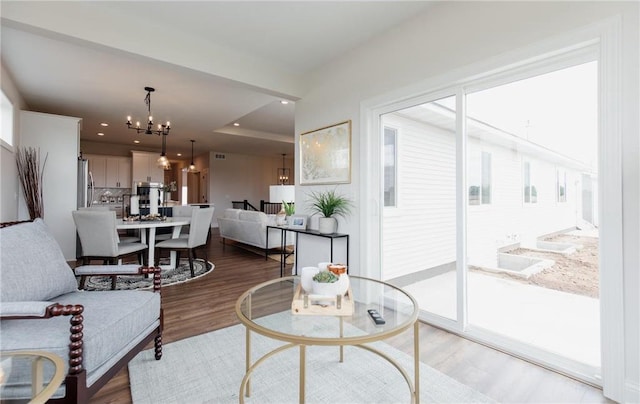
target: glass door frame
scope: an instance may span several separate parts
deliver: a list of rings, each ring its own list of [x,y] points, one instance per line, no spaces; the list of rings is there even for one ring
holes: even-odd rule
[[[621,65],[620,21],[610,21],[605,24],[541,44],[486,63],[480,63],[362,103],[361,108],[361,120],[363,128],[361,156],[362,167],[382,167],[381,115],[456,94],[456,161],[457,291],[457,320],[452,320],[428,313],[422,313],[419,319],[465,337],[497,348],[595,385],[601,385],[608,397],[620,397],[624,390],[624,325],[622,296],[617,291],[622,290],[622,173],[621,160],[620,99],[621,83],[616,74]],[[601,335],[602,357],[601,373],[608,377],[590,373],[593,368],[577,369],[574,362],[470,326],[467,319],[466,248],[467,199],[466,178],[465,94],[505,82],[554,70],[567,63],[575,64],[579,57],[599,61],[599,173],[601,185],[599,189],[600,231],[600,267],[615,269],[601,274]],[[362,254],[363,268],[368,268],[367,276],[381,278],[382,218],[382,180],[380,170],[362,171],[361,192],[363,199],[372,202],[363,205],[361,212],[361,251],[379,251],[379,254]],[[522,55],[538,55],[525,59]]]

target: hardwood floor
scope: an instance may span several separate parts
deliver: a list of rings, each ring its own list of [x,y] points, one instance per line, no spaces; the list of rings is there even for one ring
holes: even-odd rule
[[[420,349],[421,361],[500,402],[519,403],[559,403],[607,402],[600,390],[545,369],[423,323],[420,327],[421,338]],[[240,294],[252,286],[280,275],[280,263],[272,260],[267,260],[262,256],[228,244],[224,250],[215,230],[208,247],[209,258],[215,265],[215,271],[201,278],[186,283],[162,288],[162,304],[164,311],[163,345],[169,343],[239,323],[234,312],[235,303]],[[126,367],[91,399],[91,403],[131,403],[128,371]],[[390,344],[411,354],[413,349],[411,335],[406,333],[387,340]]]

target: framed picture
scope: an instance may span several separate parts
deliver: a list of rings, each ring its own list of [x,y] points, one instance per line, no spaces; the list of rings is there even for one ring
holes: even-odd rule
[[[351,120],[300,134],[300,185],[307,185],[351,183]]]
[[[289,218],[288,227],[292,229],[302,230],[306,230],[307,224],[307,220],[308,220],[307,216],[298,215],[294,215]]]

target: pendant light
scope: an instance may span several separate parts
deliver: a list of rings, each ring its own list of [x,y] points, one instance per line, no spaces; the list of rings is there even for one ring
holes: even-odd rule
[[[135,127],[131,121],[132,117],[128,115],[126,124],[129,129],[136,130],[137,133],[164,135],[168,135],[171,128],[169,120],[164,124],[157,124],[157,130],[153,129],[154,122],[153,121],[153,117],[151,115],[151,93],[156,90],[152,87],[144,87],[144,90],[148,92],[144,100],[147,106],[148,120],[146,128],[142,127],[139,121],[137,121]]]
[[[188,168],[188,172],[194,172],[196,171],[196,167],[194,163],[194,146],[195,140],[190,140],[191,142],[191,162]]]
[[[281,168],[278,168],[278,184],[280,185],[284,185],[288,184],[289,180],[290,171],[289,169],[285,167],[285,158],[286,154],[282,154],[282,159],[283,163]]]
[[[170,170],[171,168],[170,162],[166,156],[166,138],[167,134],[161,135],[162,137],[162,144],[161,155],[158,159],[157,162],[157,166],[164,169],[165,170]]]

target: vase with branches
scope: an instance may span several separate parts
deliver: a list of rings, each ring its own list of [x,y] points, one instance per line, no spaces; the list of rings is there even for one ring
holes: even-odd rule
[[[45,156],[44,161],[40,165],[40,150],[32,147],[24,147],[17,150],[16,161],[18,174],[24,195],[25,201],[29,214],[31,220],[44,217],[43,192],[43,182],[44,170],[48,154]]]

